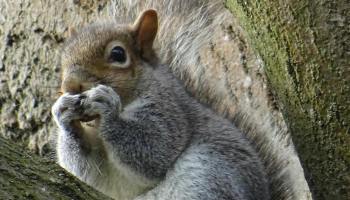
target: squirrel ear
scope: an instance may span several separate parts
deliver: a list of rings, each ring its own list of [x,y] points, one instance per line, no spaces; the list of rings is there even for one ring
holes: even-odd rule
[[[155,10],[151,9],[145,11],[139,15],[133,26],[134,31],[137,43],[143,53],[147,52],[148,51],[152,48],[153,42],[156,36],[158,27],[158,20],[157,13]]]

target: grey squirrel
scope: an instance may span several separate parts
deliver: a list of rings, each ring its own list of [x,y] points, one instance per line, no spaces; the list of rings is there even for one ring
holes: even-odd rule
[[[62,95],[52,107],[52,112],[59,129],[57,144],[58,161],[61,166],[82,180],[115,199],[226,199],[270,199],[269,181],[262,162],[253,146],[231,122],[217,115],[207,107],[196,100],[188,93],[180,82],[170,71],[168,67],[159,62],[152,48],[158,29],[158,18],[155,10],[145,10],[132,25],[125,25],[114,22],[96,23],[88,26],[77,32],[72,29],[72,35],[66,43],[62,57]]]

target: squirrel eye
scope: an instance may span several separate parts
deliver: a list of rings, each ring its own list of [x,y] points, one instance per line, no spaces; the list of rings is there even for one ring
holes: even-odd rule
[[[127,60],[125,51],[121,46],[117,46],[113,48],[111,52],[108,60],[111,62],[116,62],[123,63],[127,61],[125,60]]]

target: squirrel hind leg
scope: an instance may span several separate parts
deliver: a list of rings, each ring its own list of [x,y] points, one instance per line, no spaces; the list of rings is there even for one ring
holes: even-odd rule
[[[216,199],[223,199],[238,200],[253,199],[255,195],[260,197],[258,199],[265,200],[269,199],[268,190],[254,191],[247,191],[250,187],[241,181],[244,176],[237,171],[233,170],[231,165],[223,159],[221,159],[218,151],[218,156],[212,156],[217,153],[209,149],[204,145],[199,146],[193,146],[186,150],[183,155],[179,157],[172,170],[168,174],[165,180],[160,185],[139,197],[135,200],[165,199],[172,200],[193,199],[191,200]]]

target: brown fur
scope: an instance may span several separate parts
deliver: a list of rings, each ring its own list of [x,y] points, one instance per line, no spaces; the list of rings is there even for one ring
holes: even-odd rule
[[[143,58],[151,61],[155,58],[152,46],[157,30],[158,25],[156,21],[152,20],[157,13],[153,10],[149,10],[139,17],[136,21],[134,25],[126,26],[122,26],[113,23],[97,24],[93,25],[81,30],[79,34],[76,33],[75,29],[71,29],[71,38],[68,42],[62,57],[62,82],[61,89],[62,93],[80,93],[89,89],[98,84],[104,84],[114,88],[121,97],[124,104],[133,100],[137,92],[135,86],[142,71],[139,64],[140,60],[136,54],[139,53]],[[113,42],[119,42],[125,49],[130,63],[124,68],[117,67],[108,62],[106,56],[110,51],[108,45]]]

